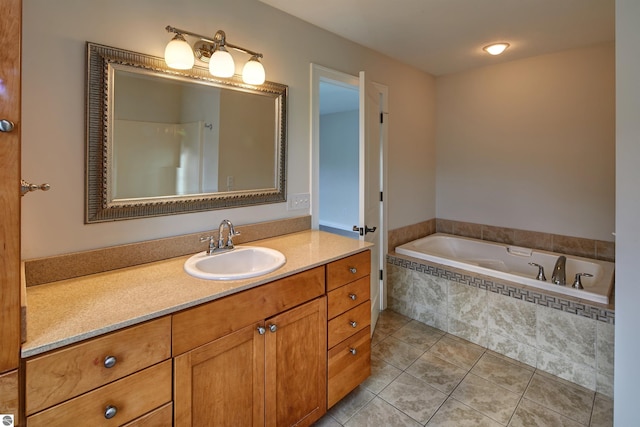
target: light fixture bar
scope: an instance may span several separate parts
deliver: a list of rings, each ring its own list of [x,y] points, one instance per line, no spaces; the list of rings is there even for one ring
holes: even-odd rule
[[[165,28],[167,32],[178,34],[187,35],[197,38],[201,40],[212,44],[217,47],[218,46],[224,46],[259,58],[263,58],[263,54],[233,44],[226,41],[226,34],[221,30],[217,31],[213,38],[188,31],[180,29],[167,25]]]

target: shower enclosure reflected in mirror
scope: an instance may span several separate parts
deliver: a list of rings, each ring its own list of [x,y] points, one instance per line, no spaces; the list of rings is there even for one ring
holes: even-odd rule
[[[206,68],[195,67],[191,70],[177,71],[168,68],[162,59],[124,50],[88,43],[87,122],[87,223],[182,213],[286,201],[286,112],[287,86],[270,82],[257,86],[246,85],[238,78],[220,80],[212,78]]]

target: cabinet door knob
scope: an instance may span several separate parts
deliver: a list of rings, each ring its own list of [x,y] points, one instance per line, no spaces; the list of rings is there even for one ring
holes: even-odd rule
[[[111,368],[116,365],[117,360],[115,356],[106,356],[104,360],[104,367],[107,368]]]
[[[357,273],[357,269],[354,267],[350,267],[349,270],[352,274],[356,274]]]
[[[5,119],[0,119],[0,132],[9,132],[13,131],[14,127],[14,123],[12,121]]]
[[[350,348],[349,350],[350,354],[355,355],[357,354],[357,350],[354,348]]]
[[[352,327],[355,328],[357,327],[358,323],[355,321],[351,321],[349,322]]]
[[[277,326],[274,324],[270,325],[269,328],[270,332],[275,333],[277,330]]]
[[[260,326],[257,329],[257,330],[260,335],[264,335],[266,333],[266,329],[264,327]]]
[[[114,417],[117,413],[117,408],[114,406],[110,405],[106,407],[105,411],[104,416],[106,419],[110,419]]]
[[[349,298],[354,301],[357,299],[357,295],[355,294],[349,294]]]

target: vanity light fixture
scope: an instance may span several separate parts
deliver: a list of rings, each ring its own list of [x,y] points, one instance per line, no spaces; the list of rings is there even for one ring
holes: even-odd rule
[[[225,32],[219,29],[212,38],[172,27],[167,25],[166,31],[175,34],[174,38],[168,43],[165,49],[165,61],[168,66],[175,69],[189,69],[194,66],[196,58],[203,62],[209,63],[209,72],[216,77],[230,78],[235,74],[235,64],[233,58],[226,48],[230,48],[247,54],[251,56],[247,63],[243,66],[242,79],[246,84],[259,85],[265,82],[265,70],[259,59],[264,55],[227,42]],[[186,40],[185,35],[198,39],[194,44],[192,48]]]
[[[500,43],[496,43],[483,47],[483,50],[492,55],[499,55],[505,51],[510,45],[509,43],[502,42]]]

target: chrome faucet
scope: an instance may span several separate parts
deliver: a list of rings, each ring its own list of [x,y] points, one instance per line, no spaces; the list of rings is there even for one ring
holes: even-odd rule
[[[566,285],[566,256],[559,256],[555,264],[553,271],[552,279],[551,280],[553,284],[564,286]]]
[[[221,250],[230,250],[234,248],[233,240],[233,236],[240,235],[240,232],[236,231],[233,225],[229,219],[223,219],[219,226],[219,230],[218,249]],[[226,225],[229,230],[228,232],[226,245],[224,241],[223,232]]]

